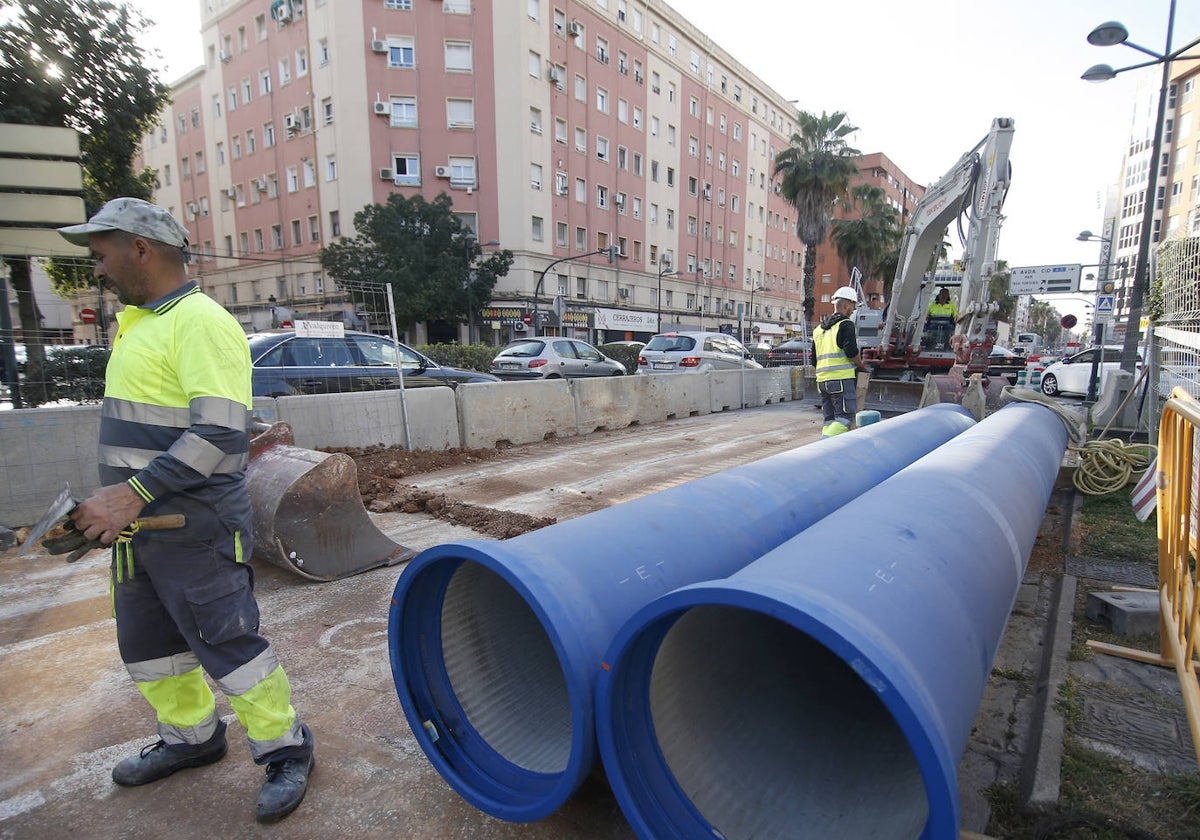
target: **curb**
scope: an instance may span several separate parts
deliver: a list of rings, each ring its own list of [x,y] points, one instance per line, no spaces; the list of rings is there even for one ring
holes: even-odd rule
[[[1077,577],[1065,572],[1057,584],[1052,598],[1046,636],[1046,647],[1035,691],[1030,745],[1021,771],[1021,797],[1024,808],[1040,814],[1057,807],[1060,794],[1062,758],[1064,746],[1065,719],[1056,702],[1068,677],[1068,655],[1071,645],[1074,609],[1077,590]],[[1072,556],[1076,544],[1074,529],[1082,503],[1081,495],[1074,492],[1068,520],[1064,529],[1064,561]]]

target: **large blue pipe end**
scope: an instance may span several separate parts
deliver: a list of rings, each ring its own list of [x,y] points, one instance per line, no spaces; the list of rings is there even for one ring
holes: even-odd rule
[[[389,615],[389,653],[398,696],[416,739],[440,774],[471,804],[498,818],[522,823],[544,818],[559,808],[594,768],[596,755],[594,690],[604,653],[619,628],[635,611],[668,592],[699,581],[725,578],[780,545],[975,423],[961,406],[938,405],[662,491],[503,542],[469,541],[435,546],[411,561],[396,584]]]
[[[960,820],[956,770],[1066,448],[1066,430],[1046,407],[1024,404],[1005,408],[729,577],[683,587],[643,607],[616,633],[596,688],[599,749],[617,800],[640,838],[666,838],[957,838]]]

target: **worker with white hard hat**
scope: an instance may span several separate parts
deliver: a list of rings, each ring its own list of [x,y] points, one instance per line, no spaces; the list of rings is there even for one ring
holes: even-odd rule
[[[849,318],[858,306],[858,297],[854,287],[844,286],[835,291],[832,297],[835,309],[833,314],[825,317],[812,334],[816,356],[816,376],[818,392],[822,395],[823,421],[822,437],[832,437],[852,429],[857,406],[856,393],[856,373],[861,363],[854,322]]]

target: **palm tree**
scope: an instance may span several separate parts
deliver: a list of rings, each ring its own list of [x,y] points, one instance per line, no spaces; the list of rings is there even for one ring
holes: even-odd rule
[[[884,189],[867,184],[860,184],[852,189],[852,201],[861,210],[859,218],[836,219],[832,223],[832,243],[849,271],[855,265],[863,272],[865,281],[885,275],[889,265],[894,275],[902,235],[898,213],[888,201]]]
[[[861,153],[849,146],[844,137],[858,129],[848,123],[844,112],[814,114],[802,111],[798,116],[799,130],[792,135],[789,146],[775,156],[773,176],[780,177],[779,186],[782,197],[797,210],[797,235],[805,245],[803,280],[804,298],[803,307],[807,322],[811,324],[814,306],[816,247],[828,237],[836,203],[846,200],[851,180],[858,170],[854,158]]]

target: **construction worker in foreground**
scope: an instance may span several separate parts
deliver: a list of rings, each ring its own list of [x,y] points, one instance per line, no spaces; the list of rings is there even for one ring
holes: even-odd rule
[[[252,758],[267,769],[257,802],[257,821],[271,823],[291,813],[303,800],[313,768],[313,735],[291,706],[291,686],[270,642],[259,631],[259,610],[253,591],[251,508],[244,475],[249,449],[248,415],[251,404],[251,370],[248,344],[239,323],[186,276],[187,232],[166,209],[132,197],[109,200],[87,223],[58,229],[67,240],[91,248],[97,279],[116,291],[125,308],[116,315],[119,325],[108,367],[100,428],[99,469],[101,487],[70,514],[76,526],[89,539],[113,545],[110,586],[119,653],[138,689],[157,713],[158,741],[116,764],[111,775],[118,786],[137,786],[157,781],[180,770],[214,763],[226,755],[226,730],[203,672],[222,690],[247,733]],[[142,514],[183,514],[185,525],[175,530],[120,533]],[[98,713],[128,715],[128,710],[104,709]],[[186,795],[176,786],[166,796]]]
[[[822,396],[823,420],[822,438],[831,437],[848,431],[852,428],[856,410],[856,376],[860,361],[854,322],[849,318],[857,306],[857,294],[854,288],[844,285],[833,294],[835,313],[824,318],[812,334],[816,356],[816,378],[818,391]]]

